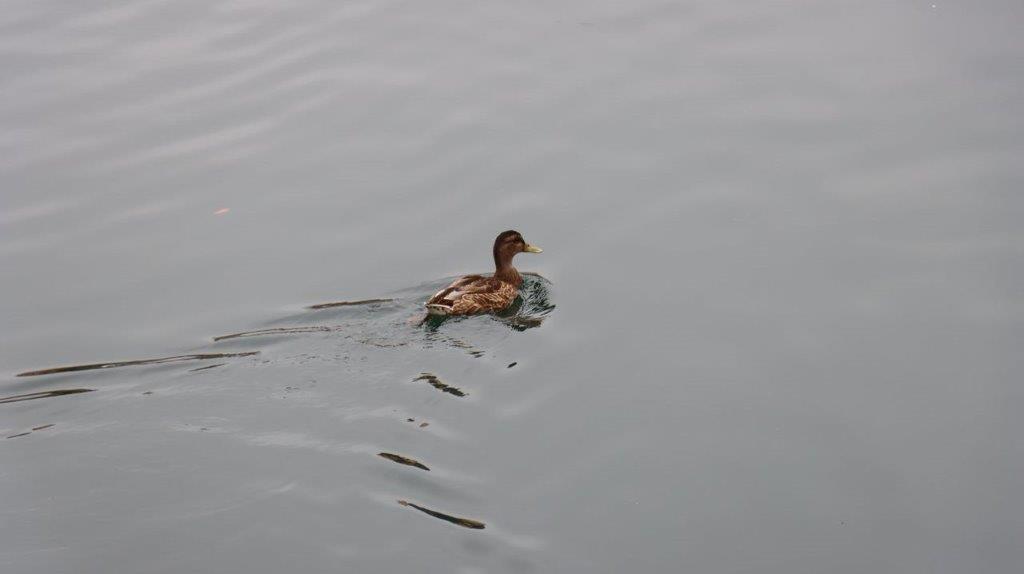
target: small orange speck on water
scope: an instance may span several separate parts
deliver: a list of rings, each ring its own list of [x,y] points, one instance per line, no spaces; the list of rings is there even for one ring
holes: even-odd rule
[[[220,208],[214,212],[214,215],[223,215],[229,212],[231,210],[228,208]]]

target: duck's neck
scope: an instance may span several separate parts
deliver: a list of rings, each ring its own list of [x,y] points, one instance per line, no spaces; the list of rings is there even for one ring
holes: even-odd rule
[[[504,254],[499,254],[495,253],[495,259],[496,269],[494,277],[500,280],[511,284],[517,287],[522,284],[522,278],[518,271],[512,266],[511,257],[503,257]]]

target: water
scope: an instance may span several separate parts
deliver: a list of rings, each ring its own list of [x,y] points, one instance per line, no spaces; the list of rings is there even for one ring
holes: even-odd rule
[[[1017,2],[531,2],[49,2],[9,1],[0,17],[0,288],[2,397],[93,390],[0,404],[0,494],[0,568],[4,573],[353,571],[564,572],[1010,572],[1023,561],[1024,507],[1017,485],[1024,469],[1021,372],[1024,146],[1022,8]],[[418,303],[452,275],[487,270],[493,236],[512,227],[546,252],[516,257],[538,291],[516,314],[411,326]],[[17,378],[18,372],[69,365],[203,354],[253,354]],[[365,299],[394,300],[310,311],[312,303]],[[213,340],[220,335],[297,327],[310,330]],[[377,456],[381,452],[415,460],[430,471]],[[480,522],[483,530],[440,519],[437,514]]]

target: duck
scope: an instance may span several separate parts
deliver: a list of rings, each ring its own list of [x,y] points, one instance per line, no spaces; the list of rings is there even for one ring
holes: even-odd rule
[[[506,309],[514,302],[523,279],[512,263],[513,257],[519,253],[542,253],[542,248],[527,243],[518,231],[508,230],[499,234],[494,241],[493,252],[495,271],[492,276],[476,275],[467,275],[459,278],[432,296],[425,304],[428,314],[435,315],[467,315],[499,311]]]

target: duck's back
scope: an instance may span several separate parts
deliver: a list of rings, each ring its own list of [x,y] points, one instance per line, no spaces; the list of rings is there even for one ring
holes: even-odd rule
[[[517,289],[513,284],[491,277],[486,277],[479,275],[471,275],[460,278],[431,297],[426,304],[428,311],[434,314],[463,315],[499,310],[506,308],[513,302],[517,294]]]

